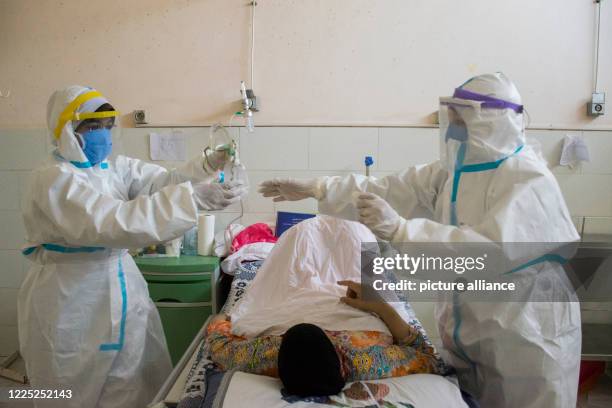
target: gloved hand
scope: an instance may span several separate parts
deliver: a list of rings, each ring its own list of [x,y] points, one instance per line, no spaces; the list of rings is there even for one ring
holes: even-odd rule
[[[193,185],[194,194],[193,195],[197,205],[200,209],[207,210],[220,210],[238,201],[248,193],[248,188],[241,183],[236,182],[220,183],[201,182]]]
[[[209,149],[205,150],[204,157],[204,167],[210,171],[214,171],[222,169],[225,165],[231,158],[230,151],[229,147],[226,149],[213,150]]]
[[[274,197],[273,202],[288,201],[296,201],[308,198],[315,198],[318,200],[322,199],[323,194],[321,186],[321,182],[317,179],[300,180],[288,178],[276,178],[274,179],[265,181],[260,184],[258,190],[264,197]]]
[[[402,218],[386,201],[376,194],[370,193],[362,193],[358,195],[356,204],[359,214],[359,221],[365,225],[379,238],[385,240],[391,240],[394,234],[400,225]]]

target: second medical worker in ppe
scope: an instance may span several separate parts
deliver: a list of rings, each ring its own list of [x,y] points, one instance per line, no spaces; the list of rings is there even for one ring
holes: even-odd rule
[[[316,198],[322,213],[361,221],[381,239],[397,243],[422,242],[537,242],[575,242],[579,237],[572,222],[557,182],[544,161],[525,141],[522,99],[515,85],[500,72],[473,78],[455,90],[453,97],[440,99],[441,159],[431,164],[409,168],[399,173],[379,179],[357,175],[342,177],[325,177],[309,180],[277,179],[264,182],[259,191],[277,201]],[[580,310],[571,292],[566,302],[543,302],[538,289],[559,281],[564,288],[566,277],[560,264],[543,258],[520,271],[528,281],[516,297],[527,301],[538,295],[539,302],[459,303],[444,301],[438,304],[436,310],[440,335],[451,362],[457,369],[461,386],[476,397],[483,407],[575,407],[581,347]]]
[[[33,263],[21,288],[18,303],[20,348],[32,387],[36,389],[70,390],[72,398],[36,400],[37,406],[86,407],[144,407],[151,401],[172,369],[159,315],[149,296],[145,281],[125,248],[138,248],[174,239],[196,224],[197,209],[219,210],[237,200],[247,192],[241,185],[213,183],[216,171],[227,159],[227,152],[216,152],[207,157],[197,157],[181,169],[171,170],[122,155],[109,159],[112,147],[111,131],[117,112],[97,90],[79,86],[72,86],[52,94],[47,107],[47,123],[55,149],[50,163],[34,171],[29,195],[24,205],[23,214],[28,243],[23,252]]]

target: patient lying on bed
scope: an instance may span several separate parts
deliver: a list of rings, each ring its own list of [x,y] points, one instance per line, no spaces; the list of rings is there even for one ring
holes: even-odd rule
[[[347,381],[379,379],[417,373],[440,374],[445,367],[421,329],[408,323],[414,321],[414,317],[407,316],[403,303],[392,305],[381,301],[373,302],[361,299],[360,282],[361,244],[377,240],[363,224],[325,216],[317,216],[293,227],[283,234],[260,269],[243,297],[229,313],[230,317],[220,316],[208,325],[206,346],[211,359],[223,369],[236,369],[253,373],[279,377],[288,393],[300,396],[330,395],[338,393]]]
[[[283,335],[268,335],[249,339],[231,334],[231,322],[224,316],[218,316],[207,327],[207,346],[211,360],[225,370],[233,369],[280,378],[288,394],[305,397],[337,394],[343,389],[346,382],[387,378],[419,373],[439,374],[441,365],[438,356],[419,331],[404,321],[391,306],[383,302],[374,302],[361,299],[360,285],[352,281],[340,281],[341,285],[347,286],[347,294],[340,301],[364,311],[376,313],[388,328],[392,335],[376,331],[326,331],[313,324],[302,323],[292,327]]]

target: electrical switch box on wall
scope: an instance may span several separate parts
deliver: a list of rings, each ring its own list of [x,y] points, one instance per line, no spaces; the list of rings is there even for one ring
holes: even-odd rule
[[[592,101],[587,103],[587,115],[592,116],[599,116],[604,115],[605,111],[605,93],[601,92],[597,92],[592,94]]]

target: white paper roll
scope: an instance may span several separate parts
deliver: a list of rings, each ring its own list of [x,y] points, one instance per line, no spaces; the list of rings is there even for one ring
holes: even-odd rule
[[[213,252],[214,242],[215,220],[215,216],[211,214],[203,214],[198,216],[198,255],[207,256],[211,256]]]

